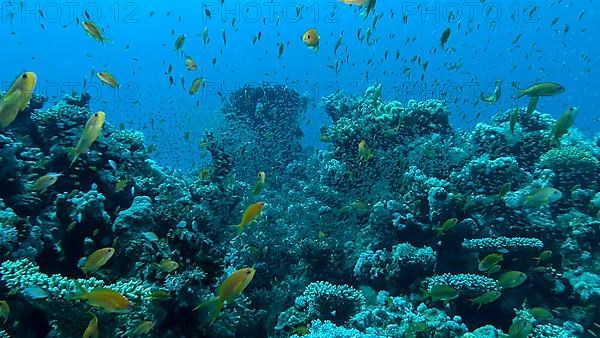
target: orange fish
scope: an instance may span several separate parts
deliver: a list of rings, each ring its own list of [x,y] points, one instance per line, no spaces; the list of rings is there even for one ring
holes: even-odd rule
[[[116,78],[110,73],[106,71],[102,72],[100,72],[96,74],[97,78],[101,81],[103,85],[106,85],[112,88],[118,88],[121,86],[120,85]]]
[[[111,39],[108,39],[104,36],[102,31],[94,22],[90,21],[83,21],[82,25],[84,29],[89,36],[102,43],[106,42],[104,41],[108,41]]]
[[[316,29],[315,28],[311,28],[304,33],[302,37],[303,42],[310,48],[314,49],[314,53],[318,52],[319,47],[320,37]]]
[[[243,214],[242,219],[238,225],[233,225],[239,228],[239,233],[241,233],[244,229],[244,227],[252,223],[260,214],[266,203],[262,202],[257,202],[248,206]]]
[[[201,308],[207,308],[209,315],[212,319],[211,324],[217,319],[222,309],[225,302],[230,303],[236,299],[246,288],[254,277],[255,271],[253,268],[243,268],[232,273],[217,289],[215,295],[216,297],[209,301],[198,306],[194,310]]]
[[[192,58],[188,56],[185,60],[185,66],[186,70],[191,71],[195,71],[198,69],[198,65],[197,64]]]
[[[114,255],[115,249],[111,247],[106,248],[98,249],[88,256],[84,264],[81,268],[83,272],[87,274],[90,273],[94,273],[99,270],[99,268],[106,264],[110,258]]]
[[[191,95],[195,95],[198,91],[203,83],[205,79],[203,78],[195,78],[197,79],[193,80],[192,84],[189,90],[189,94]]]
[[[77,287],[80,289],[71,299],[76,299],[85,300],[89,305],[102,308],[105,311],[109,313],[120,313],[129,311],[129,300],[121,294],[108,288],[95,288],[89,291],[87,291],[80,286]]]

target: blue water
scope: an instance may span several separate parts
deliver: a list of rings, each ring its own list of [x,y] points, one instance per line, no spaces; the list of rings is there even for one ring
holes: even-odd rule
[[[382,15],[371,37],[372,45],[358,42],[357,31],[361,27],[364,36],[374,17],[362,20],[355,7],[334,1],[258,2],[209,1],[191,2],[66,2],[38,1],[25,3],[22,10],[17,3],[3,2],[0,33],[3,37],[3,65],[0,74],[5,89],[22,70],[36,71],[39,77],[38,93],[57,98],[73,90],[82,91],[85,77],[92,97],[92,108],[107,111],[109,123],[143,130],[149,143],[157,145],[156,158],[163,163],[184,168],[190,168],[189,155],[196,161],[201,155],[196,147],[205,129],[219,124],[220,92],[224,95],[247,83],[273,82],[286,84],[309,96],[313,104],[306,117],[310,124],[305,126],[305,144],[318,146],[318,125],[326,121],[318,108],[319,99],[339,89],[358,95],[370,84],[382,82],[384,98],[405,102],[410,99],[445,98],[453,114],[453,126],[468,128],[498,112],[527,102],[514,100],[513,80],[523,86],[542,81],[557,81],[568,89],[563,96],[540,100],[538,110],[557,116],[572,105],[582,109],[576,126],[587,132],[596,132],[599,76],[595,58],[599,50],[593,39],[600,28],[597,7],[590,2],[447,2],[443,1],[395,2],[379,1],[376,12]],[[112,41],[101,45],[86,35],[76,19],[83,20],[85,10]],[[198,62],[199,70],[193,74],[184,69],[182,56],[173,51],[174,40],[181,34],[187,35],[184,51]],[[499,104],[488,106],[477,100],[482,91],[492,93],[496,79],[503,79],[503,96]],[[300,37],[310,27],[316,27],[321,37],[320,53],[315,54],[302,43]],[[90,73],[107,69],[123,84],[118,92],[103,86]],[[192,98],[179,82],[183,74],[188,89],[194,77],[206,77],[206,87]],[[453,30],[445,52],[440,49],[440,34],[447,26]],[[411,60],[415,55],[429,62],[427,72]],[[344,37],[336,57],[332,48],[343,31]],[[201,36],[206,26],[211,41],[204,47]],[[344,60],[337,74],[329,68],[337,60]],[[170,64],[175,85],[171,87],[166,72]],[[444,64],[462,63],[458,70],[449,71]],[[262,39],[253,46],[252,37],[262,31]],[[286,44],[282,57],[278,57],[278,43]],[[301,17],[295,16],[298,5],[303,8]],[[222,40],[221,30],[226,32],[227,47]],[[190,131],[190,141],[183,140],[185,131]],[[403,71],[412,68],[410,79]],[[522,35],[518,43],[512,44],[518,34]],[[205,8],[211,11],[211,18],[206,17]]]

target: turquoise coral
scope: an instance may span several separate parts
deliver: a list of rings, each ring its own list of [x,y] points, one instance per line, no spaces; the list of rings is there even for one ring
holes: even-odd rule
[[[508,237],[498,236],[500,237],[489,238],[465,239],[462,244],[463,248],[468,250],[481,251],[479,252],[506,250],[510,251],[514,250],[527,249],[539,250],[543,248],[543,242],[540,240],[535,238],[515,237]]]
[[[476,297],[490,291],[497,291],[498,288],[495,280],[486,276],[471,274],[452,274],[446,273],[444,274],[426,278],[426,286],[429,291],[433,286],[446,284],[456,289],[463,295],[469,297]]]
[[[15,288],[8,300],[15,303],[10,321],[23,321],[33,310],[39,314],[45,336],[80,336],[89,318],[85,311],[98,313],[104,336],[122,336],[141,320],[155,321],[154,337],[208,336],[217,337],[243,336],[284,337],[310,329],[309,336],[406,337],[493,337],[508,329],[515,305],[526,300],[562,313],[550,322],[532,322],[536,336],[579,334],[599,320],[597,310],[588,305],[598,303],[598,220],[600,195],[597,191],[598,147],[571,135],[561,148],[550,149],[547,135],[553,119],[540,113],[520,114],[514,134],[509,130],[509,115],[504,111],[471,131],[454,129],[449,125],[449,109],[439,100],[401,102],[382,98],[374,85],[365,95],[351,96],[338,91],[321,101],[332,123],[322,128],[323,139],[330,143],[328,149],[309,151],[302,149],[300,121],[308,105],[307,98],[288,87],[268,84],[242,87],[221,110],[225,122],[206,133],[201,145],[213,158],[199,174],[164,168],[149,157],[142,133],[106,125],[104,134],[73,168],[68,168],[65,149],[74,145],[90,112],[86,98],[74,96],[48,108],[30,111],[36,134],[54,142],[41,142],[20,128],[0,131],[0,233],[0,249],[5,251],[0,268],[6,291]],[[528,275],[528,281],[477,311],[468,300],[497,289],[496,275],[477,274],[477,257],[496,251],[506,253],[501,272],[518,269]],[[257,275],[242,295],[226,306],[214,324],[193,308],[212,295],[229,272],[246,266],[255,268]],[[107,315],[82,302],[65,299],[73,291],[76,280],[87,288],[105,286],[121,291],[134,302],[130,314]],[[116,255],[96,275],[85,277],[76,263],[93,250],[106,246],[116,247]],[[560,202],[534,210],[523,208],[523,200],[538,188],[553,185],[565,191]],[[253,226],[239,236],[225,225],[237,223],[246,205],[260,199],[268,204]],[[460,296],[445,303],[424,301],[418,290],[446,284],[458,290]],[[28,192],[25,184],[50,171],[65,172],[59,181],[43,194]],[[252,185],[259,170],[267,172],[267,185],[260,195],[252,195]],[[28,299],[22,292],[32,285],[49,291],[48,299]],[[357,146],[364,139],[375,156],[368,162],[358,160]],[[156,268],[161,260],[174,260],[179,268],[168,273]],[[457,225],[438,236],[436,229],[453,217]],[[539,265],[534,259],[544,249],[555,253]],[[155,291],[168,292],[168,299],[152,300],[148,297]],[[22,327],[6,326],[6,332],[24,335]],[[154,297],[167,297],[159,292]]]
[[[365,304],[365,299],[361,292],[347,285],[336,285],[326,282],[315,282],[308,285],[302,295],[296,299],[296,308],[305,309],[308,319],[314,319],[329,320],[337,324],[343,324],[353,315],[361,310]]]

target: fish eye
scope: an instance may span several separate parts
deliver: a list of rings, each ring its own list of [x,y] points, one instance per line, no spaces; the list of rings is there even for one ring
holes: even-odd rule
[[[23,79],[27,79],[27,77],[28,77],[26,73],[25,72],[22,76]]]
[[[250,274],[251,272],[250,268],[249,270],[248,268],[246,271],[246,274]]]
[[[95,112],[94,117],[98,117],[98,113],[96,113]]]

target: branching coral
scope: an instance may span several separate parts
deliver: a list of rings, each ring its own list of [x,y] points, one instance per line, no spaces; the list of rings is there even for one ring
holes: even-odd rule
[[[490,291],[498,290],[495,279],[479,275],[469,274],[453,274],[445,273],[447,274],[437,275],[426,279],[425,283],[428,291],[434,286],[444,284],[448,285],[457,290],[462,294],[469,297],[476,297]]]
[[[462,244],[463,248],[480,252],[493,251],[506,250],[510,251],[524,249],[531,249],[538,250],[543,248],[543,242],[536,238],[514,237],[511,238],[499,236],[501,237],[489,238],[469,239],[465,239]]]
[[[407,243],[403,243],[394,246],[390,252],[383,250],[378,250],[374,252],[370,250],[362,253],[359,258],[354,268],[354,274],[361,279],[375,282],[381,286],[391,283],[394,285],[406,285],[407,280],[413,280],[426,274],[432,271],[437,259],[436,252],[430,247],[417,248]]]
[[[556,173],[555,180],[549,184],[562,191],[572,191],[576,186],[598,190],[598,178],[600,171],[600,163],[591,150],[581,146],[563,146],[551,150],[542,155],[539,162],[539,167],[545,169],[551,169]]]
[[[326,282],[315,282],[308,285],[301,296],[296,298],[295,310],[286,310],[286,315],[280,316],[278,327],[282,328],[289,326],[288,321],[298,322],[297,317],[301,318],[309,322],[316,319],[333,321],[332,322],[338,324],[344,324],[355,314],[362,310],[365,305],[365,298],[361,292],[347,285],[336,285]]]

